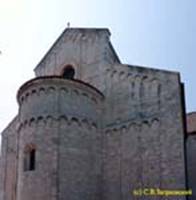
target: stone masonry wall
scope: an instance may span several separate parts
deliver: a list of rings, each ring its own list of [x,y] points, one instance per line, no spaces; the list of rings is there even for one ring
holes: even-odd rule
[[[186,162],[187,166],[188,182],[188,186],[193,192],[193,196],[189,199],[192,200],[196,199],[196,179],[195,175],[196,167],[195,168],[196,164],[195,154],[196,150],[196,112],[192,112],[194,113],[188,113],[187,116],[187,135],[186,140],[187,164]]]
[[[17,169],[17,161],[18,155],[17,151],[18,141],[17,139],[18,135],[17,129],[18,125],[18,117],[15,117],[11,123],[8,126],[2,133],[2,139],[1,154],[1,158],[0,162],[1,166],[0,177],[0,200],[16,200],[16,189]]]
[[[195,168],[196,164],[195,154],[196,150],[196,135],[189,135],[186,141],[187,153],[187,166],[188,182],[188,187],[193,190],[193,195],[191,196],[189,200],[193,200],[196,199],[196,178],[195,174],[196,166]]]
[[[67,199],[74,200],[78,200],[82,198],[88,200],[95,199],[99,199],[101,182],[101,146],[100,115],[102,111],[102,104],[103,96],[94,88],[84,83],[73,80],[67,80],[57,77],[46,77],[31,80],[22,86],[18,94],[18,100],[20,105],[19,116],[21,126],[19,134],[19,162],[18,171],[17,194],[17,200],[41,200],[45,199],[50,200],[63,200]],[[25,148],[30,145],[35,147],[36,151],[36,168],[32,171],[24,171]]]
[[[105,71],[107,78],[105,94],[106,98],[105,103],[104,117],[105,127],[104,152],[104,177],[105,199],[137,199],[133,194],[133,189],[144,188],[181,189],[185,188],[184,142],[184,133],[181,96],[181,86],[178,74],[169,72],[138,67],[117,65],[113,66],[113,70],[109,69]],[[179,198],[184,200],[184,197]]]

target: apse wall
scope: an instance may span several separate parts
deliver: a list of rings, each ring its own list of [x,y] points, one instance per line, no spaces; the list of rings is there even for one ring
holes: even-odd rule
[[[91,86],[80,81],[72,80],[66,80],[59,77],[39,77],[28,82],[19,89],[18,96],[18,101],[20,106],[19,113],[19,119],[21,124],[19,134],[19,154],[18,177],[17,199],[24,200],[41,200],[45,199],[50,200],[54,200],[58,199],[62,200],[67,199],[74,200],[83,198],[86,199],[99,199],[100,188],[101,184],[101,144],[100,119],[100,115],[102,111],[102,107],[103,95],[97,90]],[[23,168],[27,149],[35,149],[35,170],[26,170]]]

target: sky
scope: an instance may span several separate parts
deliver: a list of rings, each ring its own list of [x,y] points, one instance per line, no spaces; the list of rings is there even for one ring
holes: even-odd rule
[[[112,34],[111,40],[120,58],[122,63],[138,65],[180,72],[182,81],[185,83],[186,103],[187,112],[196,111],[196,93],[195,89],[196,81],[196,38],[196,11],[196,0],[98,0],[32,0],[0,0],[0,95],[0,132],[4,129],[11,120],[18,112],[18,105],[16,99],[16,94],[19,87],[28,80],[34,77],[33,70],[38,63],[53,43],[67,26],[68,21],[72,27],[104,27],[109,28]]]

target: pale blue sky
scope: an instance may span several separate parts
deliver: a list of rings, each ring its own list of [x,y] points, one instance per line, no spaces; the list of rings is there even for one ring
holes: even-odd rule
[[[0,131],[4,128],[17,112],[16,93],[19,86],[26,81],[34,76],[33,69],[43,56],[48,49],[64,29],[69,21],[72,27],[105,27],[109,28],[112,34],[111,40],[123,64],[124,63],[142,65],[157,68],[178,71],[181,73],[182,81],[185,82],[187,111],[191,111],[196,110],[196,94],[195,90],[196,80],[196,58],[195,54],[196,50],[196,41],[194,36],[196,35],[196,1],[194,0],[98,0],[84,0],[80,1],[72,0],[0,0],[0,49],[3,53],[0,56],[1,77],[0,82],[1,101],[0,106]]]

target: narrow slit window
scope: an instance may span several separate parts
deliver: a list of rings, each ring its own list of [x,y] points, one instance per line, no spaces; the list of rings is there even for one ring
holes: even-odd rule
[[[25,152],[24,159],[24,171],[31,171],[35,170],[36,160],[36,151],[33,147],[33,149],[29,149]]]
[[[35,170],[35,149],[32,149],[30,153],[30,157],[29,170]]]

